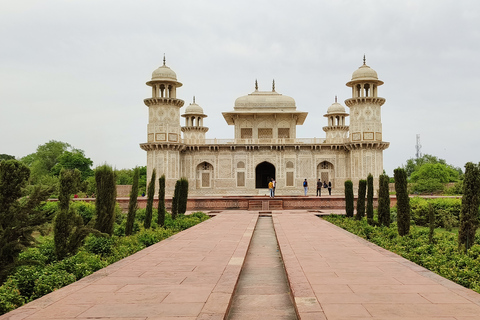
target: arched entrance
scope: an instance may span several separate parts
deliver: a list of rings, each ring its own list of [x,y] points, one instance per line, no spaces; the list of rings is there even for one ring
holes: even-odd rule
[[[255,188],[257,189],[264,188],[268,188],[268,184],[271,179],[276,177],[275,176],[275,169],[274,165],[268,162],[265,161],[257,165],[255,172]]]
[[[333,185],[335,184],[334,177],[335,177],[334,172],[334,168],[333,164],[327,161],[322,161],[324,162],[319,163],[317,167],[317,179],[321,179],[322,182],[326,182],[326,183],[330,182],[332,183],[332,187],[336,187]]]

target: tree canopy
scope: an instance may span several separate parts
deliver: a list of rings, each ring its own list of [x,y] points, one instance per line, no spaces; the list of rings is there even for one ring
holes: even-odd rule
[[[49,142],[38,146],[36,152],[28,155],[22,158],[21,161],[29,167],[31,171],[31,180],[34,184],[42,180],[47,176],[56,176],[58,177],[62,168],[69,169],[79,169],[81,173],[82,182],[83,181],[94,174],[91,168],[93,161],[89,158],[85,157],[84,150],[73,148],[70,144],[63,142],[54,140],[50,140]]]
[[[462,169],[446,163],[446,160],[442,159],[432,155],[426,154],[419,158],[412,158],[407,160],[406,164],[403,168],[405,171],[408,177],[411,177],[413,173],[419,171],[421,167],[427,164],[440,164],[436,168],[444,167],[451,171],[457,171],[457,179],[463,174]],[[427,168],[432,168],[428,166]]]

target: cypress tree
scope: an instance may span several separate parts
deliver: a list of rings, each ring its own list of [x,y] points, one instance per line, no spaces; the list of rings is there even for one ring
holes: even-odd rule
[[[407,176],[405,170],[401,168],[394,169],[395,188],[397,201],[397,227],[399,235],[402,236],[409,234],[410,224],[410,200],[407,189]]]
[[[81,172],[77,169],[73,170],[66,169],[62,169],[59,178],[59,212],[58,212],[54,222],[54,237],[55,251],[58,259],[62,259],[70,253],[69,240],[75,230],[77,219],[74,211],[69,208],[70,197],[73,193],[77,192],[80,181]]]
[[[355,215],[356,220],[361,220],[365,215],[365,200],[367,181],[365,180],[360,180],[359,182],[358,193],[357,204],[356,217]]]
[[[131,235],[133,231],[133,226],[134,224],[137,207],[137,203],[139,184],[139,169],[137,166],[134,170],[132,189],[131,190],[129,203],[127,219],[125,231],[125,235]]]
[[[181,186],[180,180],[177,180],[175,186],[174,195],[172,198],[172,207],[171,211],[172,215],[172,219],[176,219],[178,212],[178,206],[180,194],[180,190]]]
[[[42,232],[42,226],[53,219],[54,213],[54,209],[47,210],[41,206],[51,193],[53,189],[39,186],[35,186],[30,194],[26,197],[25,187],[30,176],[30,170],[26,165],[19,161],[13,159],[0,161],[0,284],[4,281],[10,270],[15,266],[15,262],[19,254],[25,249],[35,245],[36,239],[32,235],[33,230]]]
[[[158,220],[157,222],[159,226],[164,226],[165,222],[165,175],[162,175],[159,179],[159,189],[158,210]]]
[[[434,233],[435,229],[435,216],[434,209],[431,203],[429,201],[429,207],[428,211],[429,219],[429,243],[432,244],[433,242]]]
[[[367,205],[366,209],[367,221],[369,225],[374,225],[374,221],[373,202],[373,196],[374,190],[373,181],[373,177],[370,173],[367,178]]]
[[[389,183],[389,178],[387,174],[382,174],[379,178],[379,184],[378,207],[378,217],[380,225],[383,225],[389,227],[391,218],[390,215],[390,206]]]
[[[460,226],[458,235],[459,247],[464,247],[466,251],[474,244],[476,230],[478,226],[478,218],[480,186],[480,170],[478,165],[468,162],[465,166],[465,175],[463,185],[463,192],[460,216]]]
[[[344,182],[345,190],[345,194],[346,212],[346,216],[349,217],[353,217],[354,211],[354,202],[353,185],[352,181],[348,180]]]
[[[188,195],[188,179],[184,178],[180,178],[180,189],[178,203],[178,213],[181,214],[186,214]]]
[[[147,192],[147,198],[146,213],[144,223],[144,228],[147,229],[151,227],[152,218],[153,214],[153,205],[155,189],[156,175],[156,171],[157,170],[153,169],[151,179],[148,185]]]
[[[115,218],[116,194],[116,182],[115,173],[109,165],[106,164],[96,168],[95,172],[96,190],[97,190],[95,203],[96,211],[95,229],[102,232],[112,236]]]

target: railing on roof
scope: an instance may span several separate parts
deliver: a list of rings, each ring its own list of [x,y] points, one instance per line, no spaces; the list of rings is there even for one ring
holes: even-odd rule
[[[321,144],[325,143],[325,138],[298,138],[294,139],[286,138],[273,139],[267,138],[263,138],[261,139],[182,139],[182,143],[187,144],[196,144],[213,145],[238,144],[242,145],[263,144]]]

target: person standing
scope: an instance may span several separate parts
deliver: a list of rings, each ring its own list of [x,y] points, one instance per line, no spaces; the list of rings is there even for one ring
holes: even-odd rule
[[[321,195],[322,183],[320,179],[318,179],[317,184],[317,190],[316,195],[321,197]]]
[[[270,194],[270,198],[273,198],[274,196],[274,186],[273,179],[271,179],[271,180],[268,184],[268,186]]]
[[[276,185],[276,181],[273,177],[272,179],[273,185],[273,198],[275,195]]]
[[[331,181],[329,181],[328,185],[328,189],[329,195],[331,195],[332,185]]]
[[[308,183],[306,178],[303,183],[305,197],[307,195],[308,189]]]

